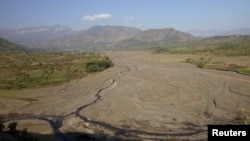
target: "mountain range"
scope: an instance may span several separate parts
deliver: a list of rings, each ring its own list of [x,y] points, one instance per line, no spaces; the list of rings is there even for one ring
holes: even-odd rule
[[[15,43],[32,48],[36,48],[50,50],[94,50],[115,49],[142,48],[172,45],[178,43],[178,44],[192,41],[196,41],[202,39],[202,37],[194,36],[189,33],[182,32],[172,28],[156,29],[141,30],[133,27],[117,26],[94,26],[86,30],[76,31],[75,32],[71,29],[67,27],[59,25],[51,26],[30,27],[19,29],[0,29],[0,37],[8,40]]]
[[[87,30],[83,30],[76,32],[74,32],[69,28],[59,25],[49,27],[47,26],[34,27],[30,27],[19,29],[0,29],[0,37],[4,38],[12,42],[32,48],[40,48],[52,50],[89,50],[102,49],[117,48],[138,47],[154,45],[159,45],[168,43],[188,41],[193,40],[195,37],[190,34],[178,31],[172,28],[158,29],[151,29],[143,31],[139,29],[133,27],[117,26],[93,26]]]
[[[69,36],[64,36],[66,37],[56,39],[51,41],[46,44],[41,45],[42,48],[51,49],[51,48],[56,49],[70,50],[79,49],[85,49],[83,50],[106,48],[111,46],[119,42],[133,37],[141,32],[141,30],[132,27],[114,26],[95,26],[87,30],[83,30],[75,33]]]
[[[42,48],[47,48],[47,49],[51,48],[55,49],[72,50],[84,49],[85,50],[111,49],[118,48],[123,48],[140,47],[146,45],[148,46],[154,44],[165,44],[169,42],[177,42],[188,41],[194,39],[195,37],[189,34],[178,31],[172,28],[160,29],[151,29],[143,31],[139,29],[131,27],[117,26],[95,26],[90,29],[78,32],[72,35],[57,39],[47,43],[48,44],[43,44]]]

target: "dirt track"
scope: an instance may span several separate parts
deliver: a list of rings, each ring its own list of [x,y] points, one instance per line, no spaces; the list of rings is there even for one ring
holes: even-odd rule
[[[190,64],[180,63],[189,57],[182,55],[160,55],[141,52],[106,52],[112,59],[116,66],[102,72],[90,75],[82,79],[76,80],[58,87],[23,90],[15,93],[32,96],[39,100],[28,103],[16,100],[0,98],[0,113],[9,114],[7,113],[18,114],[15,119],[20,119],[18,115],[24,115],[24,119],[28,119],[37,120],[31,123],[43,124],[43,128],[39,129],[31,129],[31,131],[42,134],[55,134],[63,140],[72,140],[63,138],[61,133],[72,133],[70,135],[76,138],[89,138],[91,137],[110,140],[115,139],[121,139],[158,140],[162,139],[177,140],[206,140],[207,136],[207,124],[238,124],[241,109],[250,109],[250,77],[233,72],[202,69]],[[239,61],[245,65],[249,65],[249,58],[229,58],[229,61]],[[21,127],[28,127],[29,132],[29,124],[24,123]],[[49,129],[49,124],[59,129]],[[44,121],[48,121],[47,126],[44,125]]]

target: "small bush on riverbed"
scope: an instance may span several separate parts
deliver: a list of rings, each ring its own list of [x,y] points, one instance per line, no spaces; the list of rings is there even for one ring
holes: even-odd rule
[[[107,57],[106,57],[102,60],[92,60],[87,62],[86,65],[86,72],[97,72],[102,71],[108,68],[113,66],[113,64],[109,58]]]
[[[196,67],[203,68],[208,64],[211,62],[211,58],[204,58],[202,57],[198,60],[196,60],[192,58],[185,59],[187,60],[184,62],[188,63],[195,64],[198,66]]]
[[[204,59],[203,57],[201,58],[200,59],[196,64],[197,64],[197,67],[202,68],[204,68],[209,62],[210,64],[211,58],[207,59]]]

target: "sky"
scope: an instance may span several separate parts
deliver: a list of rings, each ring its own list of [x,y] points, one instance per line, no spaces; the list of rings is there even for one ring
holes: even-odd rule
[[[250,27],[250,0],[0,0],[0,28],[21,28],[31,26],[50,26],[58,24],[72,28],[74,30],[78,30],[87,29],[95,25],[111,25],[136,27],[143,30],[151,28],[173,28],[184,31],[193,30],[224,29],[234,29],[246,27]]]

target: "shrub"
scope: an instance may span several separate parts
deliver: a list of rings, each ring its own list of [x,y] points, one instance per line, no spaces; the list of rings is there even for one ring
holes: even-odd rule
[[[197,67],[202,68],[204,68],[205,64],[202,62],[198,62],[197,65]]]
[[[14,133],[16,131],[17,123],[18,122],[11,122],[8,126],[8,128],[10,133]]]
[[[186,58],[186,63],[192,63],[190,64],[194,63],[194,60],[192,58],[188,58],[187,60]]]
[[[160,47],[154,47],[153,52],[154,53],[158,54],[164,52],[166,50]]]
[[[113,66],[112,62],[108,59],[104,59],[106,60],[94,61],[90,61],[85,64],[86,70],[86,72],[95,72],[102,71],[108,68]]]
[[[86,72],[97,72],[98,70],[98,66],[97,65],[93,63],[94,64],[90,63],[87,63],[86,66]]]
[[[244,119],[244,123],[245,125],[249,125],[250,123],[250,116],[245,116]]]
[[[3,132],[5,128],[4,122],[5,121],[0,118],[0,132]]]
[[[209,62],[210,64],[211,58],[207,59],[201,58],[200,59],[197,63],[197,67],[202,68],[204,68]]]
[[[241,118],[242,118],[243,122],[243,124],[248,125],[250,124],[250,113],[243,108],[239,110]]]

